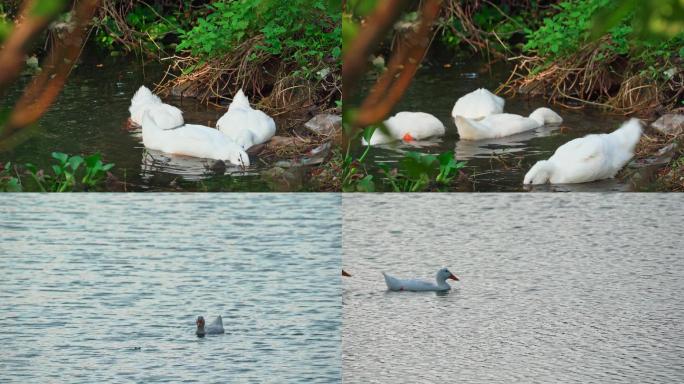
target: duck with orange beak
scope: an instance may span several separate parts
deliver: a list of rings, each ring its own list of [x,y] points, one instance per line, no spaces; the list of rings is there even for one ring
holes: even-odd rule
[[[424,140],[430,138],[443,136],[445,133],[445,128],[442,122],[437,118],[430,114],[422,112],[400,112],[383,122],[387,129],[384,133],[381,129],[376,129],[368,142],[362,138],[362,145],[376,145],[385,144],[401,140],[405,142],[410,142]]]
[[[451,286],[445,281],[449,279],[459,282],[459,278],[457,277],[446,268],[442,268],[437,273],[435,277],[436,283],[428,281],[415,279],[398,279],[383,272],[386,284],[389,290],[394,291],[411,291],[415,292],[420,291],[447,291],[451,289]]]

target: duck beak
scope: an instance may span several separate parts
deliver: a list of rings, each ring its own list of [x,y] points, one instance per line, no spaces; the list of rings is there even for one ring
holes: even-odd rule
[[[410,133],[406,133],[403,137],[402,140],[406,142],[410,142],[414,140],[415,140]]]
[[[452,274],[447,278],[449,279],[456,280],[454,281],[459,281],[459,278]]]

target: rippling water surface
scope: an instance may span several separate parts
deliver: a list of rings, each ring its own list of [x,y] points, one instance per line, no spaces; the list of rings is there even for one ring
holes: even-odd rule
[[[343,196],[343,267],[354,276],[343,280],[343,383],[509,383],[514,382],[529,383],[672,383],[684,381],[684,267],[680,195],[640,194],[636,195],[577,194],[570,197],[559,195],[403,195],[389,194]],[[439,268],[446,265],[461,279],[448,294],[397,292],[387,292],[381,270],[400,277],[423,277],[431,280]]]
[[[340,197],[335,195],[261,194],[225,195],[138,195],[75,194],[69,195],[0,195],[0,325],[0,382],[68,383],[125,382],[278,383],[301,382],[328,383],[340,381],[340,256],[341,252]],[[198,339],[195,335],[195,319],[199,314],[210,320],[221,314],[227,334]]]

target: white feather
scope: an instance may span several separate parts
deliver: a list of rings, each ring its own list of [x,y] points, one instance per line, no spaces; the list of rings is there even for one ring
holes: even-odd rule
[[[524,178],[523,184],[542,184],[546,183],[559,184],[582,183],[614,177],[627,163],[634,155],[634,149],[640,138],[642,131],[641,124],[638,119],[632,119],[622,124],[620,128],[609,134],[594,134],[572,140],[559,147],[549,159],[537,162],[527,173]]]
[[[376,129],[370,140],[370,145],[384,144],[396,141],[401,140],[407,135],[411,136],[413,140],[423,140],[432,137],[444,136],[445,128],[442,122],[434,116],[430,114],[422,112],[400,112],[383,122],[387,128],[388,134],[383,133],[380,129]],[[365,139],[362,139],[362,145],[368,145]]]
[[[271,139],[275,135],[276,127],[274,120],[264,112],[250,108],[249,100],[240,89],[229,106],[228,111],[217,121],[217,128],[223,133],[239,145],[245,150],[254,145],[263,143]]]

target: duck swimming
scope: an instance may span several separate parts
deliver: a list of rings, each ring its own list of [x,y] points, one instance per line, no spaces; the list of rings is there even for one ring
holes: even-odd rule
[[[197,327],[196,334],[199,337],[203,337],[207,334],[221,334],[225,333],[222,321],[222,317],[218,316],[212,323],[205,327],[205,321],[202,315],[197,317],[196,323]]]
[[[130,118],[132,122],[142,127],[143,117],[146,111],[150,111],[152,108],[165,110],[167,113],[164,119],[159,121],[158,122],[161,128],[166,129],[182,126],[184,123],[182,112],[177,108],[168,104],[163,103],[159,97],[155,95],[145,86],[141,86],[131,100],[131,104],[129,110],[131,116]]]
[[[490,115],[503,113],[505,103],[504,99],[483,88],[480,88],[465,95],[457,100],[452,110],[452,117],[460,116],[471,119],[478,120],[482,119]]]
[[[237,144],[225,135],[215,129],[201,125],[185,124],[179,127],[164,129],[174,120],[173,111],[162,105],[147,109],[143,117],[142,131],[143,143],[147,148],[173,154],[227,161],[235,165],[250,166],[248,154]]]
[[[550,124],[560,124],[563,120],[559,115],[550,109],[542,107],[537,109],[527,117],[519,115],[506,113],[502,113],[490,115],[478,121],[461,116],[454,117],[460,138],[464,140],[478,140],[503,137],[526,131]]]
[[[388,289],[392,291],[443,291],[450,290],[451,286],[445,281],[448,279],[459,281],[460,280],[446,268],[442,268],[435,275],[436,283],[422,280],[412,279],[399,279],[382,272]]]
[[[384,144],[400,140],[403,140],[408,142],[416,140],[423,140],[432,137],[444,136],[445,128],[442,122],[437,118],[430,114],[422,112],[400,112],[383,122],[387,128],[387,134],[378,129],[376,129],[370,139],[370,145],[374,145]],[[369,145],[364,138],[362,140],[362,145]]]
[[[245,150],[249,149],[251,146],[263,143],[269,140],[275,135],[276,127],[274,120],[264,112],[251,108],[249,101],[242,90],[240,89],[229,106],[227,111],[217,122],[216,127]]]
[[[634,155],[634,150],[641,136],[642,128],[639,119],[632,119],[622,124],[620,128],[609,134],[593,134],[572,140],[560,146],[548,160],[539,161],[528,171],[523,180],[523,184],[559,184],[582,183],[614,177],[617,172],[624,167]]]

